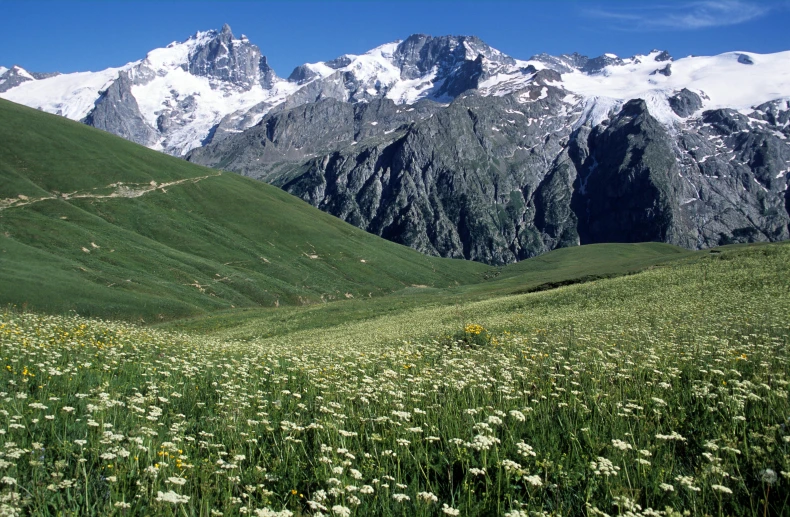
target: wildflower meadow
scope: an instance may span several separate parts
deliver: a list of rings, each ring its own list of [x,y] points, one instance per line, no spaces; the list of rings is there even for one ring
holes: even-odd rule
[[[433,307],[269,339],[240,339],[227,330],[198,334],[69,316],[47,316],[9,308],[0,314],[0,354],[3,373],[0,400],[0,515],[322,516],[623,515],[633,516],[726,515],[790,515],[790,405],[788,401],[788,348],[790,332],[790,245],[733,250],[694,261],[662,266],[634,275],[472,303],[459,307]]]

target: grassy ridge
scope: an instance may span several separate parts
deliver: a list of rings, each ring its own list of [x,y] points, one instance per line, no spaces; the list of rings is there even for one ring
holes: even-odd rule
[[[382,295],[415,284],[443,287],[479,280],[488,268],[480,264],[427,257],[364,232],[319,211],[276,188],[232,174],[222,174],[150,150],[89,127],[0,100],[0,177],[0,259],[1,303],[25,304],[31,309],[55,312],[74,310],[83,315],[154,321],[244,306],[298,305],[342,298]]]

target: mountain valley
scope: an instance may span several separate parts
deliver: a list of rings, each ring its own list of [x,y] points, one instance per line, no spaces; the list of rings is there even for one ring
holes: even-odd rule
[[[243,35],[237,38],[226,24],[221,31],[199,32],[186,41],[149,52],[145,59],[102,72],[55,75],[29,73],[16,66],[0,74],[0,96],[71,118],[198,164],[229,170],[270,183],[360,228],[430,255],[469,259],[495,265],[511,263],[563,247],[589,243],[659,241],[695,249],[740,242],[778,241],[789,238],[790,104],[790,52],[765,55],[742,52],[676,59],[661,50],[634,57],[539,54],[525,61],[509,57],[474,37],[414,35],[359,55],[345,55],[331,61],[300,65],[285,80],[275,74],[262,52]]]

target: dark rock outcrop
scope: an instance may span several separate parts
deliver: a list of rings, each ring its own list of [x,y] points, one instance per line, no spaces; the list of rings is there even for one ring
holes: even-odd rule
[[[587,153],[577,148],[575,152],[577,170],[583,171],[584,180],[575,191],[574,207],[579,217],[578,229],[581,243],[662,241],[675,242],[682,239],[682,229],[679,224],[678,172],[669,137],[664,127],[650,115],[644,101],[638,99],[627,102],[609,125],[596,127],[587,138]]]
[[[514,59],[494,50],[477,37],[471,36],[450,36],[434,37],[422,34],[413,34],[398,45],[393,56],[395,64],[400,67],[402,79],[414,79],[425,76],[429,72],[436,68],[438,77],[444,77],[452,75],[458,67],[469,61],[473,61],[482,55],[489,61],[498,65],[512,65],[516,63]]]
[[[669,52],[665,50],[664,51],[660,51],[660,53],[655,57],[655,61],[659,62],[672,61],[673,59]]]
[[[690,116],[703,107],[702,101],[697,94],[685,88],[668,99],[669,104],[672,110],[679,116],[685,118]]]
[[[101,95],[88,115],[83,122],[94,127],[107,131],[142,145],[149,146],[157,142],[158,136],[158,131],[150,126],[143,118],[136,100],[131,91],[132,82],[127,72],[121,71],[117,78]]]
[[[745,54],[738,54],[738,62],[742,64],[748,65],[752,65],[755,63],[754,62],[751,57]]]
[[[660,74],[665,76],[668,77],[672,75],[671,66],[671,64],[667,64],[667,65],[660,69],[654,71],[649,75],[653,75]]]
[[[20,67],[15,65],[0,76],[0,93],[5,92],[21,84],[36,79],[32,75]]]

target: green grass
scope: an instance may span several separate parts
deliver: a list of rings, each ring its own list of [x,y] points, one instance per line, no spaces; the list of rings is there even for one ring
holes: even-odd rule
[[[234,339],[249,339],[292,335],[294,332],[317,331],[330,333],[354,323],[378,319],[384,315],[408,314],[443,307],[457,315],[456,319],[466,317],[459,308],[470,302],[508,295],[544,290],[566,285],[631,274],[643,269],[683,258],[704,257],[708,252],[696,254],[677,247],[660,243],[637,244],[601,244],[556,250],[545,255],[505,267],[487,270],[479,283],[443,288],[408,287],[383,298],[339,301],[331,304],[299,308],[255,308],[217,312],[167,323],[159,327],[172,330],[211,333]]]
[[[320,332],[308,330],[283,336],[235,341],[226,335],[176,334],[126,324],[12,312],[0,315],[0,354],[7,391],[0,395],[0,429],[4,429],[2,502],[28,515],[277,515],[443,516],[448,514],[523,517],[537,515],[734,515],[743,516],[786,515],[790,509],[790,431],[787,427],[790,356],[790,244],[729,248],[718,254],[697,254],[639,273],[539,291],[393,314]]]

